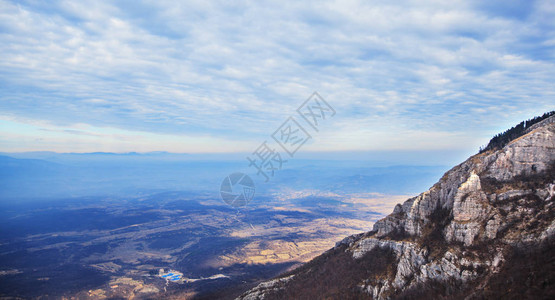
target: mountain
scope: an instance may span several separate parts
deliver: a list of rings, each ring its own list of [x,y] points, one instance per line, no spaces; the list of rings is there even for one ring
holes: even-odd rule
[[[348,237],[337,243],[335,247],[302,266],[273,280],[260,284],[237,299],[458,299],[513,298],[555,299],[555,116],[551,116],[529,127],[500,148],[483,151],[451,169],[427,191],[396,206],[391,214],[375,223],[372,231]]]
[[[338,193],[344,195],[354,193],[373,193],[410,195],[433,183],[449,167],[441,166],[411,165],[395,165],[377,166],[370,162],[336,161],[305,159],[297,159],[284,167],[270,182],[266,183],[248,167],[248,161],[243,157],[239,159],[232,159],[183,154],[157,152],[145,153],[75,153],[29,152],[4,155],[0,154],[0,203],[20,201],[33,202],[64,198],[113,195],[120,196],[131,196],[158,193],[164,191],[186,191],[218,193],[214,196],[219,197],[220,181],[232,172],[243,171],[250,174],[256,182],[256,196],[281,193],[285,190],[321,190]]]

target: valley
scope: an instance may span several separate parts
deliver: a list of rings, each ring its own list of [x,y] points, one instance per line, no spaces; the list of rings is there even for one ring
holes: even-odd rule
[[[49,203],[12,205],[2,211],[2,237],[0,246],[1,296],[29,298],[38,297],[93,299],[120,298],[148,298],[153,296],[178,297],[185,295],[198,298],[215,296],[227,298],[311,259],[331,247],[344,236],[365,231],[407,196],[388,196],[376,193],[345,195],[339,195],[311,190],[260,197],[257,203],[238,210],[230,207],[210,194],[177,192],[166,192],[134,198],[94,197],[61,200]],[[170,270],[181,275],[173,280],[161,277]]]

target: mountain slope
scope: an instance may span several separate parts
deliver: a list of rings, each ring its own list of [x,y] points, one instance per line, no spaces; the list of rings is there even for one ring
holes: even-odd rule
[[[272,281],[263,283],[242,295],[239,299],[404,299],[515,298],[519,297],[538,298],[555,298],[555,116],[551,116],[529,128],[501,149],[484,151],[450,170],[429,190],[396,206],[392,214],[377,222],[371,232],[345,238],[333,248],[305,265]]]

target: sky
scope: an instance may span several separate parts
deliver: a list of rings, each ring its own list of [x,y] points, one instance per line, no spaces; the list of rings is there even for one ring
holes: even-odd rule
[[[302,147],[307,152],[348,151],[432,151],[476,150],[494,135],[522,121],[555,108],[555,1],[544,0],[446,1],[182,1],[0,1],[0,152],[48,151],[65,152],[138,152],[161,151],[188,153],[251,152],[267,139],[316,90],[336,112],[317,132],[308,130],[313,138]]]

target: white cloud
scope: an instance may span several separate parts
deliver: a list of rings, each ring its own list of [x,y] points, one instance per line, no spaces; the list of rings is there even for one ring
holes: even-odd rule
[[[368,130],[393,136],[381,144],[383,148],[431,147],[438,138],[454,148],[469,147],[475,135],[492,135],[500,118],[515,122],[553,108],[554,76],[554,29],[549,20],[555,18],[555,10],[548,0],[533,2],[517,18],[518,8],[496,12],[477,1],[376,1],[282,2],[278,3],[197,1],[176,4],[172,1],[122,2],[110,3],[98,1],[61,1],[46,5],[34,2],[0,1],[0,86],[0,110],[6,115],[46,121],[63,128],[80,122],[102,127],[164,135],[213,136],[216,140],[261,142],[316,89],[339,111],[333,120],[337,133],[329,135],[339,138],[341,132],[353,132],[350,123],[362,130],[341,144],[358,149]],[[394,122],[412,131],[384,126]],[[17,144],[18,140],[5,139],[6,143]]]

